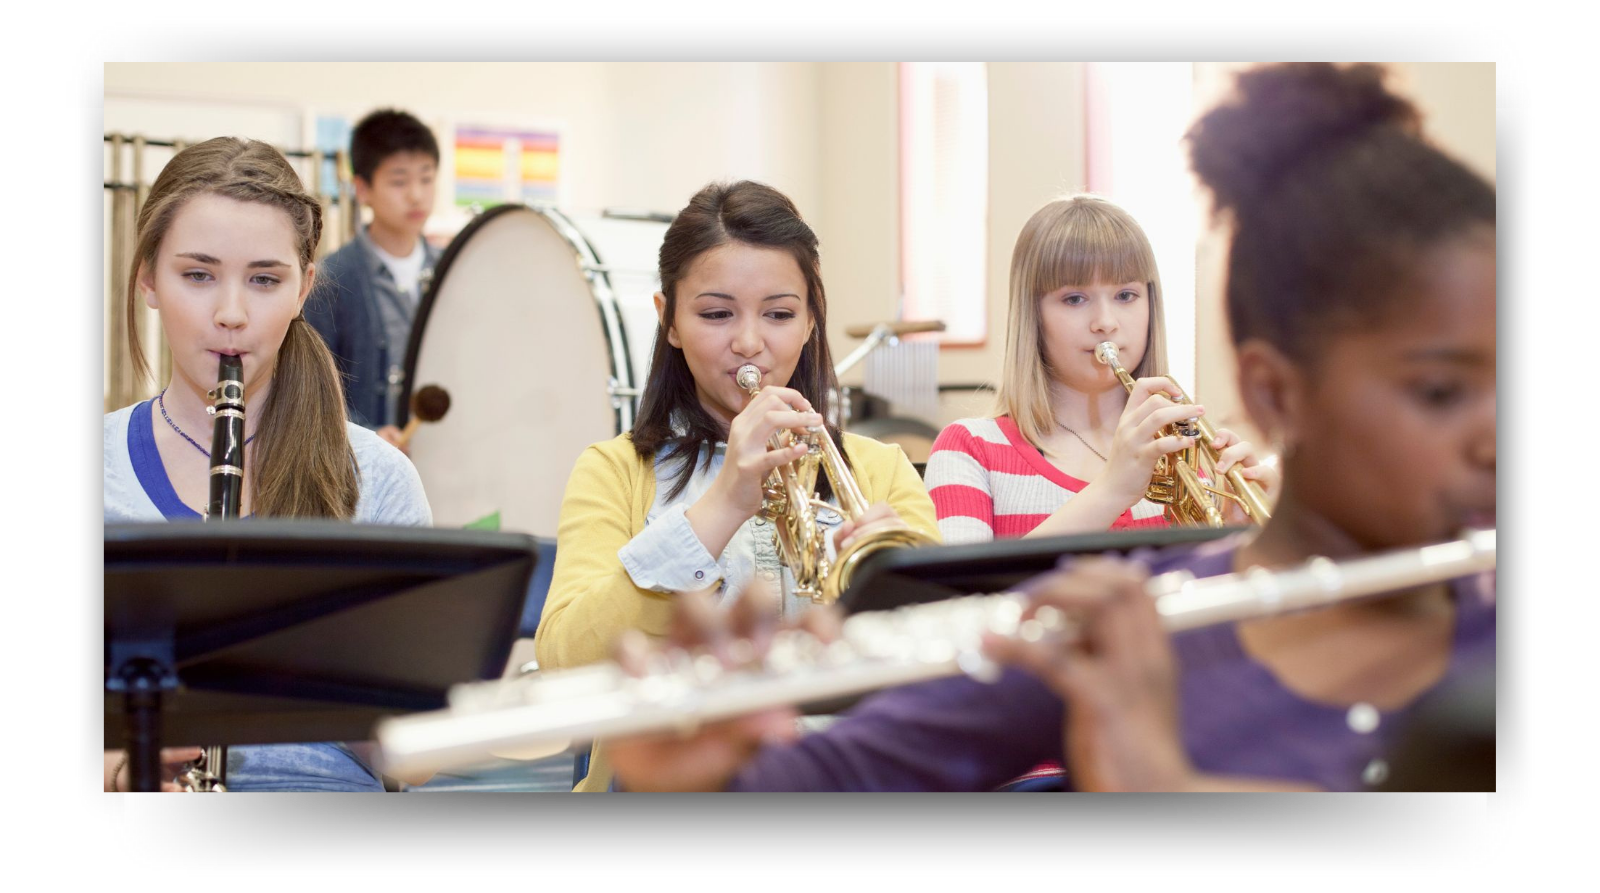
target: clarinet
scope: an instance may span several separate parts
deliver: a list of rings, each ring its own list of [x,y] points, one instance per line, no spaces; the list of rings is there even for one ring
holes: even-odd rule
[[[211,455],[209,499],[205,515],[205,521],[232,521],[239,518],[243,492],[245,457],[245,411],[242,363],[238,356],[223,355],[220,361],[217,385],[207,395],[211,402],[206,411],[214,417]],[[220,745],[204,747],[201,758],[189,768],[179,783],[187,790],[193,792],[226,792],[227,747]]]
[[[539,674],[508,682],[472,682],[451,688],[446,709],[382,720],[375,729],[388,771],[438,770],[478,764],[506,752],[558,754],[577,741],[694,727],[701,723],[778,705],[813,703],[931,679],[964,674],[985,682],[999,679],[1000,668],[980,653],[984,633],[1030,640],[1073,633],[1071,619],[1050,607],[1025,620],[1028,598],[1017,592],[973,595],[848,617],[838,640],[825,643],[800,630],[778,631],[762,656],[747,641],[730,642],[731,668],[710,654],[678,651],[650,655],[645,676],[635,678],[610,662]],[[1259,568],[1205,579],[1179,570],[1152,578],[1145,584],[1169,633],[1316,608],[1487,571],[1495,568],[1495,530],[1469,530],[1458,540],[1339,561],[1318,557],[1298,566],[1270,571]]]
[[[243,490],[244,470],[245,412],[242,364],[239,356],[223,355],[220,362],[217,386],[207,394],[212,403],[206,411],[214,417],[210,473],[210,489],[206,520],[234,520],[239,517]]]

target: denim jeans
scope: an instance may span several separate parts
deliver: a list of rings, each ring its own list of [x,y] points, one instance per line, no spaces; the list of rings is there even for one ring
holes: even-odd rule
[[[384,792],[381,778],[346,748],[335,742],[235,746],[228,749],[226,785],[230,792]]]

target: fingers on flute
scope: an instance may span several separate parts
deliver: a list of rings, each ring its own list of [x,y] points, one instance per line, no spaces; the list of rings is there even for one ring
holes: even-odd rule
[[[727,620],[732,633],[736,637],[748,640],[759,649],[764,649],[769,641],[777,621],[781,598],[779,591],[764,580],[756,579],[747,586],[729,609]]]
[[[669,643],[681,649],[712,648],[727,637],[724,620],[719,617],[713,598],[708,590],[683,591],[675,596],[676,603],[669,625],[667,639]]]
[[[648,637],[642,632],[636,629],[626,629],[618,637],[613,649],[614,659],[625,672],[634,676],[645,676],[648,670],[651,647]]]
[[[837,641],[842,636],[843,616],[835,606],[816,606],[804,613],[796,623],[798,628],[826,643]]]
[[[799,714],[790,706],[765,710],[732,719],[719,724],[715,731],[725,736],[729,740],[743,743],[748,751],[752,751],[762,745],[787,742],[796,739],[800,733],[794,718]]]

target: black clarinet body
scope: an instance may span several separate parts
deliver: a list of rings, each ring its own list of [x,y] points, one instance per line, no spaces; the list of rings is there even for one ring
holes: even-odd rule
[[[213,416],[209,501],[205,521],[230,521],[240,518],[244,481],[246,424],[242,364],[238,356],[223,355],[220,360],[217,385],[208,395],[212,402],[208,410]],[[182,780],[182,787],[191,792],[221,792],[226,790],[227,747],[218,745],[204,747],[201,759],[191,767]]]
[[[210,489],[206,520],[226,520],[239,518],[243,491],[245,456],[245,410],[242,365],[239,356],[223,355],[220,362],[217,385],[208,395],[213,403],[207,410],[214,416],[211,456]]]

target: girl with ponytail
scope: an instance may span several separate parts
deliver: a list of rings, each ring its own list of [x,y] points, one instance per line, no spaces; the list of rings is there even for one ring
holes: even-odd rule
[[[126,308],[130,346],[137,370],[149,371],[137,326],[137,301],[157,310],[171,351],[171,378],[157,397],[104,416],[104,520],[108,523],[199,520],[209,495],[211,421],[206,392],[215,385],[222,354],[240,356],[245,386],[247,437],[243,517],[332,518],[373,524],[431,525],[431,514],[416,471],[398,450],[346,419],[343,394],[332,355],[302,314],[316,273],[314,260],[322,226],[320,207],[282,155],[265,143],[218,137],[180,151],[160,173],[138,217],[136,252],[129,272]],[[379,777],[342,744],[230,748],[229,787],[234,790],[383,790]]]

